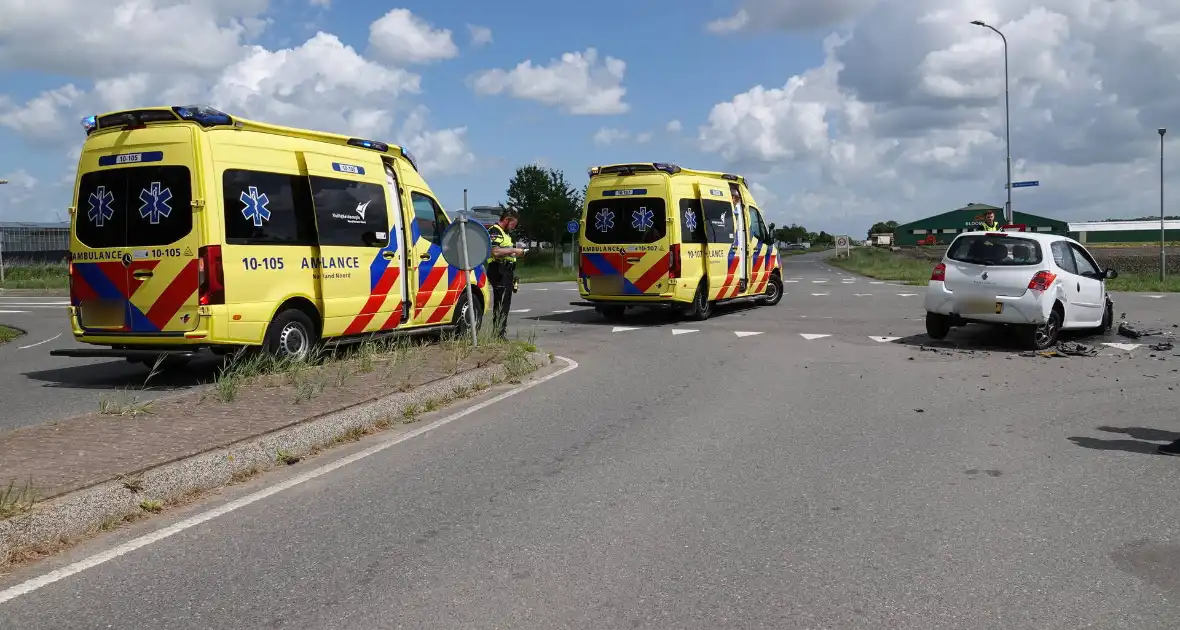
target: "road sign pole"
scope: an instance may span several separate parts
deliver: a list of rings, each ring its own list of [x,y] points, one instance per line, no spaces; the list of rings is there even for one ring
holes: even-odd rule
[[[468,310],[470,317],[468,323],[471,330],[472,340],[474,346],[478,346],[478,332],[476,328],[476,317],[474,311],[475,306],[473,300],[473,296],[469,279],[467,270],[470,266],[468,256],[466,230],[461,228],[460,235],[462,254],[462,264],[464,276]],[[459,218],[461,222],[466,223],[468,219],[466,214],[462,214]]]
[[[0,283],[3,283],[5,280],[5,273],[3,257],[3,248],[4,234],[0,232]]]

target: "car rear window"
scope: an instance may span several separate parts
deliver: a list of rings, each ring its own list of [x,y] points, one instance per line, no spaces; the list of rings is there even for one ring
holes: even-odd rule
[[[970,235],[957,238],[948,250],[947,257],[954,261],[972,264],[992,266],[1016,266],[1035,265],[1042,262],[1042,251],[1039,243],[1033,240],[1005,235]]]
[[[81,179],[75,217],[75,234],[82,244],[90,248],[151,247],[169,245],[187,236],[192,231],[191,178],[189,169],[183,166],[133,166],[85,173]]]
[[[608,245],[623,244],[650,244],[663,239],[666,233],[666,204],[662,198],[654,197],[627,197],[591,201],[588,205],[585,221],[585,233],[588,240],[596,244]]]

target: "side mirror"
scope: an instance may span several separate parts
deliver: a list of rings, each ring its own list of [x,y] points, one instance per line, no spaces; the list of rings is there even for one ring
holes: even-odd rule
[[[773,222],[769,224],[768,228],[769,232],[773,234],[775,230],[776,226],[777,225]]]
[[[1118,278],[1118,274],[1117,270],[1108,268],[1103,273],[1104,279],[1108,280],[1112,280]]]

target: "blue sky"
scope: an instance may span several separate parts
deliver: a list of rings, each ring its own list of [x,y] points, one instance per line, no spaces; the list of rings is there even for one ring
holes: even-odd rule
[[[578,186],[590,165],[626,161],[659,161],[746,174],[769,221],[801,223],[814,230],[860,234],[876,220],[911,220],[978,201],[1002,205],[1004,176],[1003,58],[998,37],[967,22],[981,18],[1004,29],[1011,43],[1015,178],[1041,180],[1041,188],[1018,191],[1017,209],[1067,220],[1146,215],[1158,210],[1158,125],[1177,127],[1168,142],[1180,135],[1180,79],[1170,70],[1180,46],[1180,6],[1172,0],[1078,0],[1073,5],[1044,0],[711,0],[684,6],[640,0],[624,7],[565,5],[529,0],[483,3],[460,0],[388,4],[354,0],[61,0],[8,6],[0,25],[0,179],[0,220],[51,220],[64,216],[83,133],[78,121],[87,114],[140,105],[205,102],[246,118],[379,138],[408,146],[426,166],[428,180],[448,209],[459,209],[465,187],[473,205],[499,202],[515,167],[536,161],[562,170]],[[489,30],[492,41],[473,42],[470,26]],[[1166,164],[1169,182],[1180,176],[1174,159]],[[522,80],[516,67],[529,61],[532,77]]]

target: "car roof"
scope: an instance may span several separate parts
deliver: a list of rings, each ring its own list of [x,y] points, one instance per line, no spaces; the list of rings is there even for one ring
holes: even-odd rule
[[[1065,241],[1074,243],[1078,242],[1068,237],[1057,234],[1037,233],[1033,232],[1011,231],[996,231],[978,231],[964,232],[956,236],[956,240],[965,236],[977,236],[989,234],[1001,234],[1017,238],[1023,238],[1035,241],[1039,243],[1046,244],[1058,241]]]

